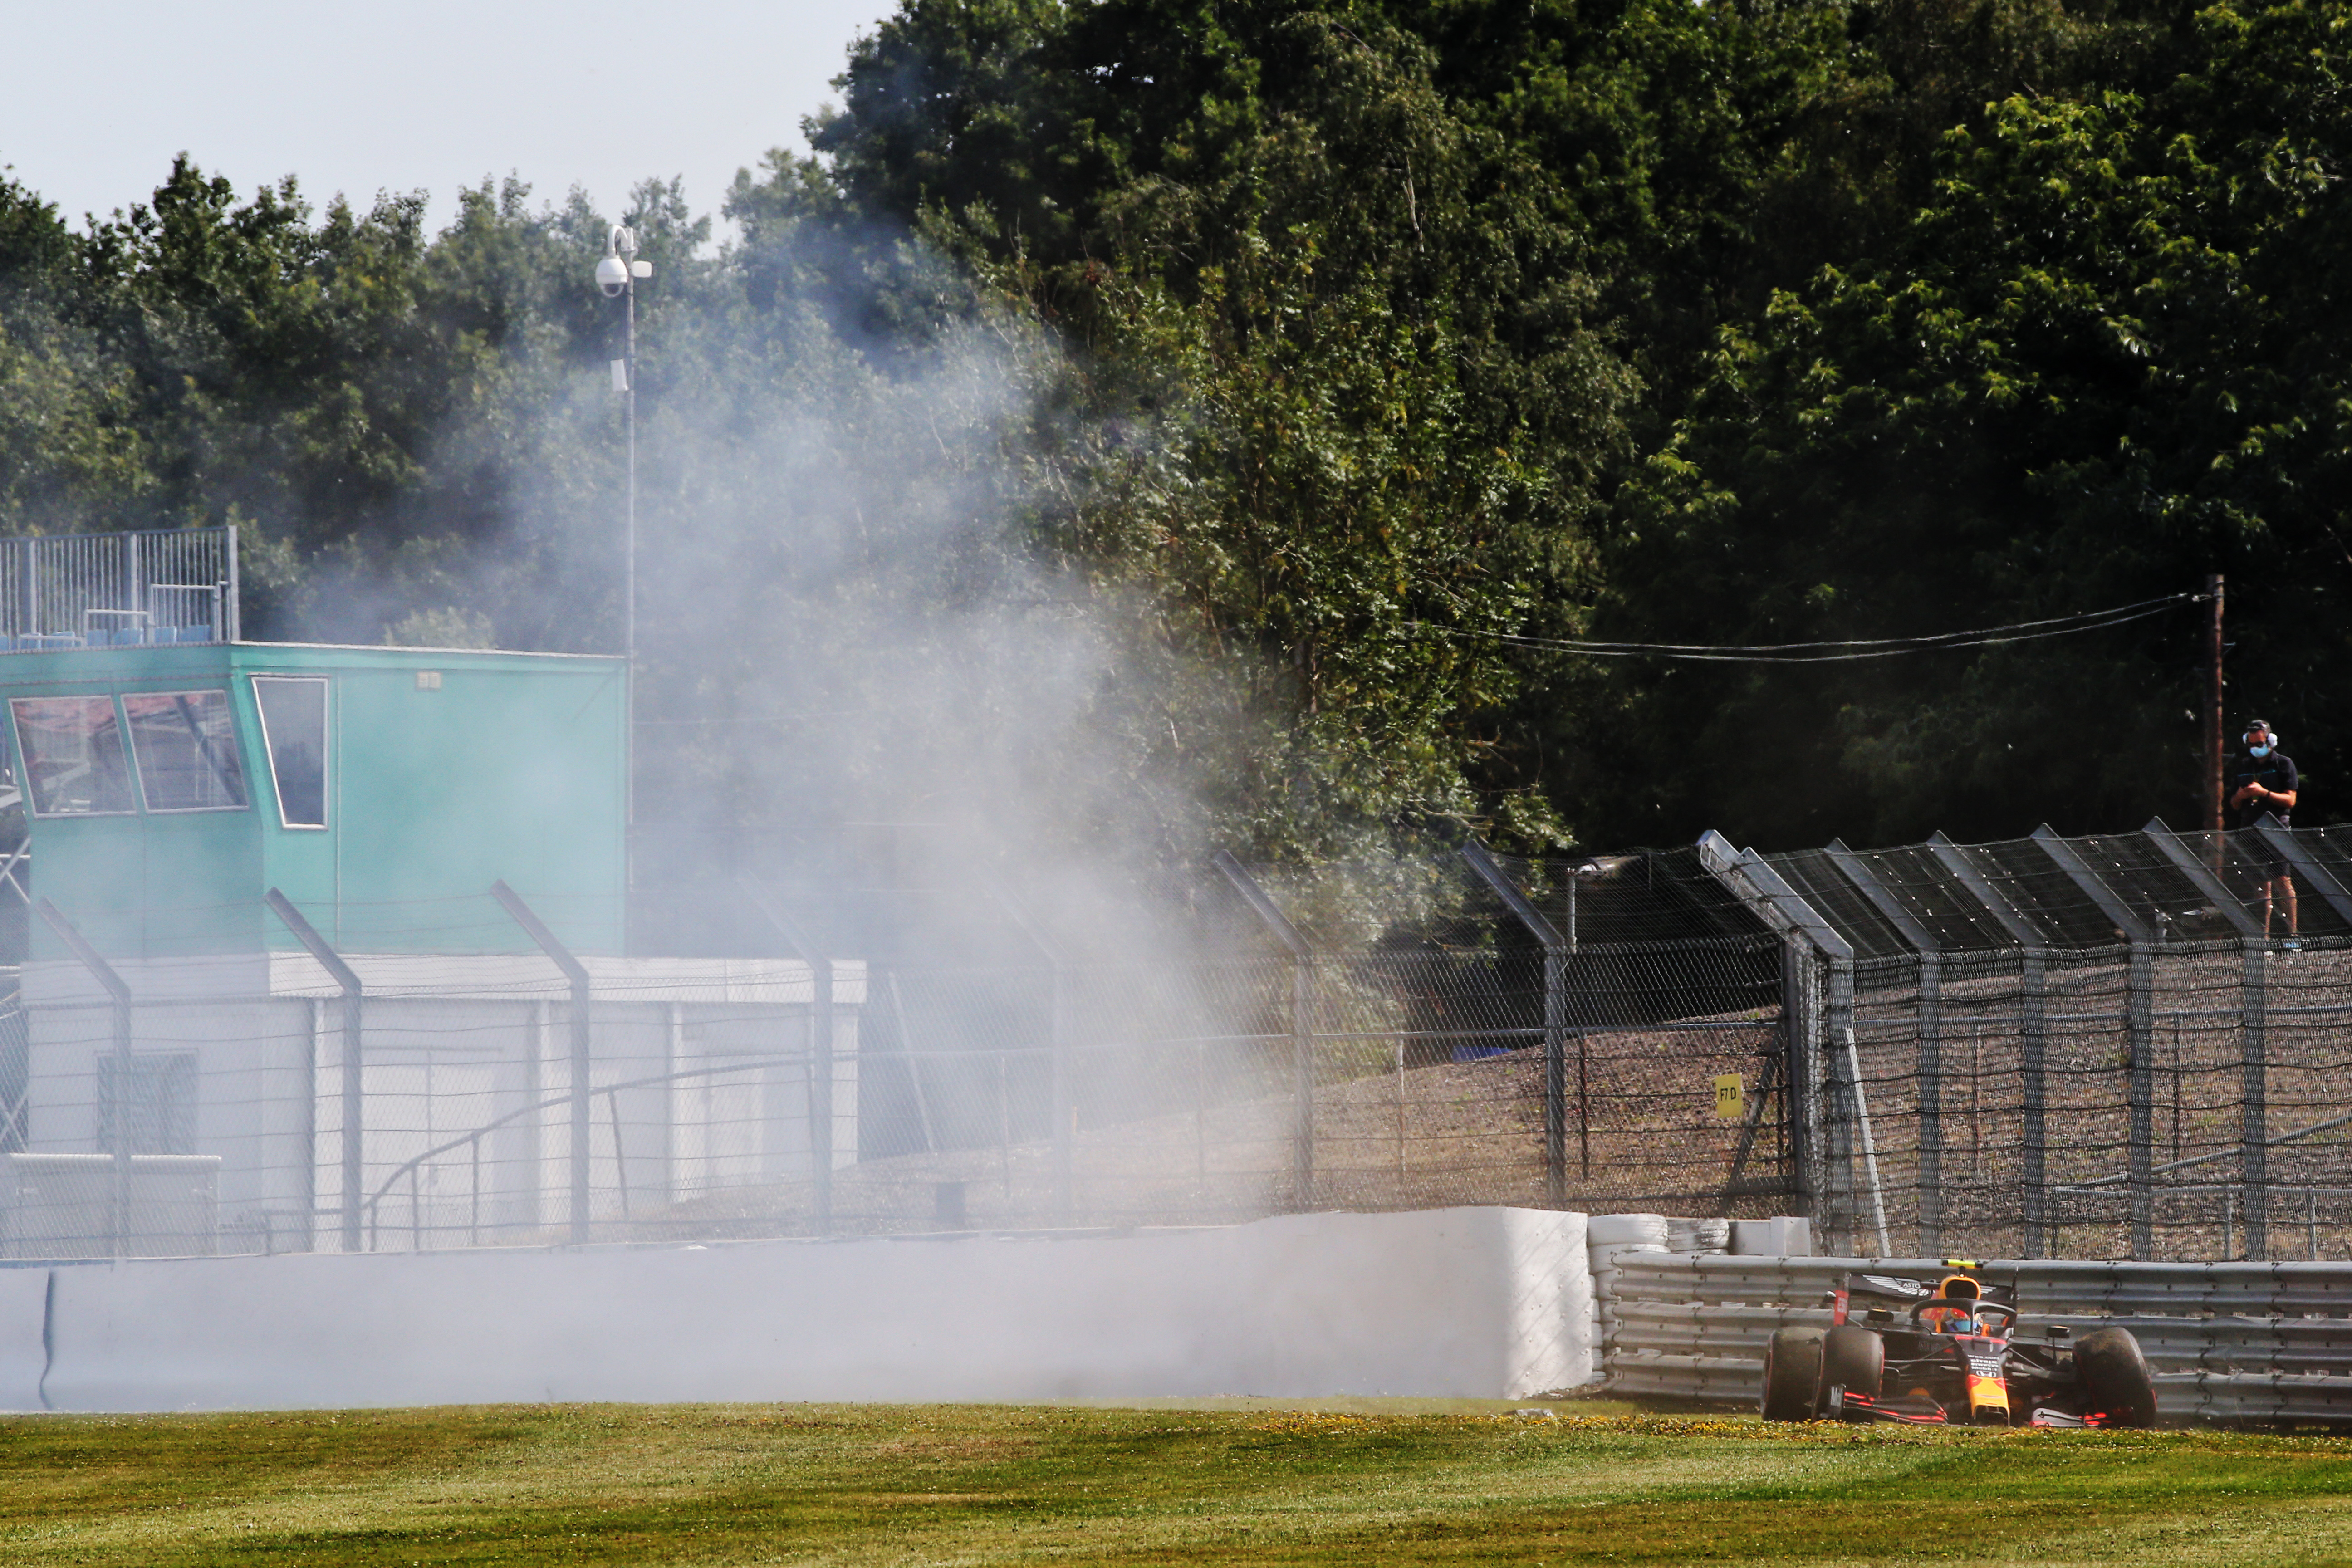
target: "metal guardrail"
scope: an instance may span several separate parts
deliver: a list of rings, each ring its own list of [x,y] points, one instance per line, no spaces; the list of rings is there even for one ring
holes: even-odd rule
[[[571,1108],[574,1096],[569,1091],[522,1106],[430,1147],[394,1168],[362,1203],[367,1252],[378,1251],[383,1205],[404,1177],[408,1183],[410,1250],[422,1250],[426,1232],[466,1230],[467,1247],[479,1246],[482,1228],[481,1144],[489,1135],[530,1118]],[[814,1070],[814,1053],[799,1053],[732,1058],[724,1062],[604,1084],[591,1084],[586,1097],[605,1099],[621,1220],[630,1218],[630,1196],[619,1095],[636,1089],[665,1087],[741,1072],[762,1072],[781,1067]],[[468,1150],[467,1218],[465,1223],[424,1220],[419,1174],[429,1163],[460,1149]],[[491,1228],[536,1234],[551,1228],[535,1221],[520,1224],[493,1224]]]
[[[234,526],[0,539],[0,652],[110,646],[234,642],[239,639],[237,545]]]
[[[2076,1333],[2102,1325],[2127,1328],[2137,1337],[2152,1367],[2164,1420],[2242,1425],[2317,1423],[2352,1427],[2352,1263],[2242,1262],[2211,1264],[1989,1259],[1970,1272],[2017,1287],[2022,1339],[2060,1324]],[[1603,1356],[1612,1391],[1697,1399],[1753,1400],[1759,1396],[1761,1357],[1773,1331],[1781,1326],[1829,1324],[1823,1299],[1839,1275],[1864,1270],[1932,1279],[1950,1269],[1933,1258],[1782,1258],[1621,1251],[1602,1286]]]

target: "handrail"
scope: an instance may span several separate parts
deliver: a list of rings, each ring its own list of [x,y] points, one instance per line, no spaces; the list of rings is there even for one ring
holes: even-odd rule
[[[368,1217],[369,1250],[373,1251],[380,1203],[401,1179],[420,1170],[423,1164],[478,1140],[503,1126],[530,1115],[571,1106],[574,1096],[568,1090],[562,1094],[512,1110],[417,1155],[397,1167],[363,1203]],[[814,1058],[806,1055],[748,1058],[724,1064],[706,1066],[591,1088],[590,1094],[615,1095],[620,1091],[725,1072],[807,1064]]]
[[[423,1152],[394,1168],[362,1203],[372,1249],[380,1223],[380,1205],[398,1184],[420,1171],[423,1165],[520,1120],[571,1105],[572,1096],[568,1091],[514,1110]],[[732,1071],[777,1067],[809,1067],[814,1054],[805,1053],[752,1058],[592,1087],[590,1096],[614,1096],[621,1091]],[[1341,1032],[1326,1037],[1336,1039],[1411,1039],[1437,1038],[1468,1040],[1517,1037],[1535,1040],[1545,1033],[1540,1027],[1496,1029],[1396,1030]],[[1145,1042],[1102,1042],[1083,1050],[1145,1050],[1188,1045],[1263,1043],[1288,1039],[1287,1035],[1238,1035],[1190,1037]],[[930,1060],[956,1060],[994,1058],[1048,1058],[1051,1047],[1011,1047],[979,1049],[909,1049],[897,1054]],[[1771,1019],[1710,1022],[1706,1028],[1753,1028],[1770,1026]],[[1674,1029],[1677,1025],[1643,1026],[1651,1029]],[[1500,1057],[1455,1066],[1481,1066]]]

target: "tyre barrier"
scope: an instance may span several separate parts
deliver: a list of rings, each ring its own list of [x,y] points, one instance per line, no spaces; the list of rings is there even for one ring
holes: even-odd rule
[[[2075,1337],[2103,1327],[2127,1328],[2138,1341],[2153,1371],[2163,1423],[2352,1426],[2352,1263],[2108,1263],[2060,1260],[1989,1260],[1968,1270],[1991,1283],[2017,1285],[2021,1340],[2062,1324]],[[1596,1269],[1604,1322],[1607,1387],[1612,1393],[1754,1404],[1761,1395],[1765,1350],[1779,1327],[1829,1328],[1825,1297],[1842,1274],[1871,1271],[1930,1280],[1951,1270],[1937,1259],[1769,1258],[1626,1250],[1612,1256],[1605,1282]]]

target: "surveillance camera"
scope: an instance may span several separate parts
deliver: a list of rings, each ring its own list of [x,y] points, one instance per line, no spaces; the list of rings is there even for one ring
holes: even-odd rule
[[[594,277],[605,298],[616,298],[622,295],[628,286],[629,268],[626,263],[617,256],[609,255],[597,263]]]

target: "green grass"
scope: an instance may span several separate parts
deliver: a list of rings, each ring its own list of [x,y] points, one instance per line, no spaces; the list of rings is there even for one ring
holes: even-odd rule
[[[1663,1416],[1570,1404],[1550,1422],[1465,1404],[1328,1401],[1313,1409],[881,1406],[495,1407],[317,1414],[0,1419],[0,1563],[44,1564],[1008,1563],[1885,1563],[2230,1564],[2352,1563],[2352,1440],[2205,1433],[1936,1433],[1888,1427],[1767,1427],[1748,1417]]]

